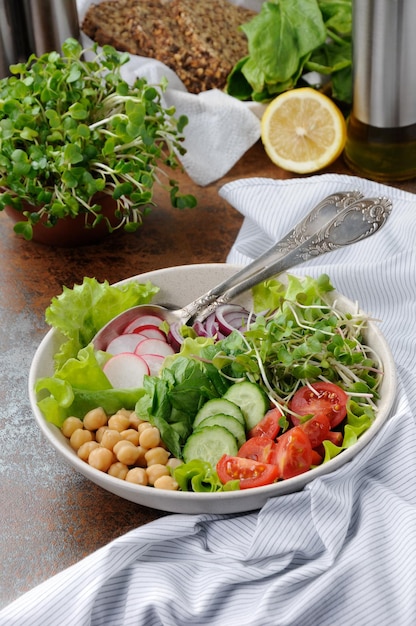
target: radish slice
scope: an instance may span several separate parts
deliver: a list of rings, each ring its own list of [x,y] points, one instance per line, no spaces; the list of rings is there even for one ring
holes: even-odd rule
[[[147,339],[141,342],[140,342],[136,349],[135,354],[138,355],[150,354],[154,354],[166,357],[175,353],[173,348],[165,341],[157,339]]]
[[[151,325],[155,326],[159,328],[163,321],[161,318],[154,315],[141,315],[128,324],[122,333],[127,333],[134,332],[134,330],[140,326]]]
[[[119,354],[125,352],[130,353],[134,353],[137,346],[140,342],[146,339],[146,337],[142,335],[134,334],[128,334],[123,334],[116,337],[110,341],[105,351],[113,355]]]
[[[157,376],[159,373],[165,358],[164,356],[156,354],[144,354],[140,356],[147,364],[149,368],[150,375]]]
[[[122,389],[139,388],[143,386],[143,382],[144,376],[149,374],[149,368],[146,362],[138,355],[130,353],[121,353],[110,358],[104,365],[103,370],[113,388],[118,389]]]
[[[158,339],[166,341],[166,336],[164,332],[160,330],[155,326],[149,325],[144,326],[140,326],[131,333],[129,334],[139,334],[148,338]]]

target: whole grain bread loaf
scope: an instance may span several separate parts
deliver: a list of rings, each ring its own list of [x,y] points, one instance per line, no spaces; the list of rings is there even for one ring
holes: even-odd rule
[[[82,24],[83,31],[100,45],[109,44],[120,50],[133,54],[155,58],[174,70],[190,92],[195,93],[214,88],[222,89],[225,85],[227,77],[236,62],[248,53],[246,37],[238,27],[252,18],[256,13],[242,7],[238,7],[225,0],[133,0],[104,0],[104,2],[90,5]]]

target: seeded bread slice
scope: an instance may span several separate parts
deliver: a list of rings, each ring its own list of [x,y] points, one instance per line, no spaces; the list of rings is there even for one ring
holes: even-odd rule
[[[82,29],[86,35],[101,46],[106,45],[111,45],[119,50],[128,52],[132,54],[140,54],[141,48],[137,39],[133,36],[132,31],[136,24],[135,6],[137,5],[137,0],[109,0],[96,4],[90,5],[87,11],[82,24]]]
[[[100,4],[90,5],[82,25],[83,31],[100,45],[109,44],[120,50],[157,59],[175,71],[190,92],[197,93],[214,88],[222,89],[225,85],[227,76],[236,62],[247,53],[247,42],[244,34],[237,29],[239,25],[254,16],[254,12],[231,4],[226,0],[212,0],[208,2],[197,0],[106,0]]]
[[[170,9],[185,36],[193,47],[205,50],[219,66],[227,66],[228,73],[239,59],[248,54],[246,35],[238,27],[253,18],[255,13],[248,9],[233,4],[227,0],[209,0],[209,2],[202,2],[198,0],[171,0]]]
[[[167,10],[165,6],[166,0],[106,0],[99,3],[90,5],[85,15],[82,25],[82,30],[92,39],[100,45],[110,44],[119,50],[126,51],[132,54],[157,58],[157,50],[159,42],[154,38],[154,24],[165,16]],[[179,30],[176,23],[175,27]]]
[[[246,36],[237,27],[253,17],[255,13],[242,7],[238,7],[225,0],[211,0],[204,2],[197,0],[172,0],[168,5],[170,14],[178,26],[182,36],[178,38],[176,29],[172,26],[172,18],[164,19],[162,28],[163,36],[160,40],[165,42],[164,62],[175,70],[189,90],[195,93],[214,88],[221,89],[225,87],[227,77],[236,62],[248,53]]]

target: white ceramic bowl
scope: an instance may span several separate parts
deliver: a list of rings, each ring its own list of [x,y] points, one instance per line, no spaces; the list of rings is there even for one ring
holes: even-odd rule
[[[366,341],[382,359],[385,372],[381,388],[381,398],[376,419],[371,427],[361,436],[356,444],[343,452],[327,463],[296,477],[270,485],[241,491],[213,493],[198,493],[165,491],[134,485],[97,470],[80,460],[58,428],[46,422],[36,403],[36,398],[33,390],[35,382],[38,378],[53,375],[53,356],[62,340],[60,334],[54,330],[49,331],[36,351],[29,374],[29,392],[32,409],[37,423],[45,436],[60,455],[76,470],[104,489],[125,499],[149,507],[165,511],[191,514],[202,513],[237,513],[261,508],[269,498],[301,490],[306,484],[317,477],[335,470],[349,461],[362,450],[380,429],[388,418],[395,394],[396,386],[394,362],[389,348],[383,336],[375,324],[370,323],[366,337]],[[201,264],[175,267],[149,272],[129,279],[119,284],[133,280],[141,282],[150,281],[161,288],[154,302],[171,302],[183,306],[202,294],[235,272],[239,268],[225,264]],[[337,293],[338,305],[346,310],[355,310],[353,303]],[[247,303],[249,296],[247,295],[239,299],[242,304]]]

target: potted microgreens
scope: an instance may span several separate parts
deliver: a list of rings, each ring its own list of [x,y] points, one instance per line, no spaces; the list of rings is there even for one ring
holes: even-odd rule
[[[135,231],[153,204],[153,187],[155,183],[169,190],[171,204],[178,208],[193,207],[196,203],[194,196],[180,194],[177,182],[171,179],[163,166],[171,170],[180,166],[177,154],[184,154],[183,129],[188,120],[185,116],[175,117],[175,108],[164,108],[161,97],[167,82],[152,86],[143,78],[137,78],[131,86],[122,77],[121,68],[130,58],[109,46],[84,50],[76,39],[67,39],[63,45],[61,54],[55,51],[38,56],[31,55],[27,61],[10,67],[11,75],[0,80],[0,210],[11,208],[20,214],[13,230],[28,240],[34,238],[34,231],[42,225],[51,228],[70,217],[81,219],[83,229],[93,230],[104,221],[108,232],[120,229]],[[111,200],[110,215],[102,209],[102,198]]]

